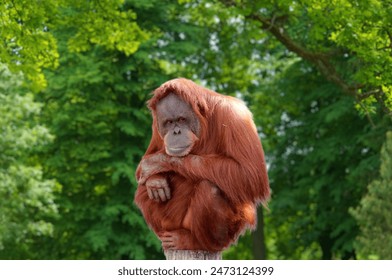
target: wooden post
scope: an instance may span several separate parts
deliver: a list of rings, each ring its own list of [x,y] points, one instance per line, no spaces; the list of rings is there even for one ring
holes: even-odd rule
[[[222,258],[222,252],[213,252],[203,251],[183,250],[165,250],[164,253],[167,261],[168,260],[221,260]]]

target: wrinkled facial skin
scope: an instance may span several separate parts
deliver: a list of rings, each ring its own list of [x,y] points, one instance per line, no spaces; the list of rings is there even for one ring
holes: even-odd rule
[[[187,155],[191,152],[194,145],[197,140],[200,133],[200,124],[190,105],[185,102],[176,95],[171,93],[157,103],[156,112],[159,133],[164,140],[166,153],[171,156],[183,157]]]

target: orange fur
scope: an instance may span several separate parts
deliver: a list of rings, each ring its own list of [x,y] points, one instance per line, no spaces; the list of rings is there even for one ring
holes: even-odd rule
[[[270,192],[263,150],[250,112],[242,102],[235,98],[222,95],[200,86],[189,80],[181,78],[168,81],[153,92],[153,97],[147,102],[153,116],[153,133],[151,141],[143,159],[151,158],[157,155],[165,154],[164,143],[158,132],[155,109],[158,102],[170,93],[174,93],[190,105],[197,116],[201,127],[200,135],[190,154],[182,158],[176,158],[164,157],[154,175],[162,176],[167,179],[171,190],[171,199],[165,202],[150,200],[144,183],[139,184],[135,198],[135,202],[141,210],[148,224],[161,239],[164,249],[178,249],[220,251],[236,241],[238,237],[247,228],[255,229],[256,225],[256,206],[260,203],[265,203],[269,198]],[[139,181],[142,177],[141,164],[135,174]]]

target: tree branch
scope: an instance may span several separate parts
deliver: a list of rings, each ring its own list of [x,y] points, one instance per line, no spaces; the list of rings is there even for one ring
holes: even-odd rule
[[[274,16],[272,20],[263,17],[259,15],[251,14],[250,18],[259,22],[262,24],[262,28],[268,31],[289,50],[295,53],[299,56],[308,61],[314,64],[325,77],[330,81],[334,83],[340,87],[344,93],[357,98],[358,96],[357,91],[359,86],[351,86],[346,83],[337,72],[334,66],[330,63],[328,55],[323,53],[317,52],[311,52],[292,40],[284,31],[283,27],[276,25],[276,19]]]
[[[383,97],[385,94],[379,86],[364,93],[359,93],[358,89],[364,89],[366,85],[362,84],[350,85],[345,81],[343,79],[336,70],[334,66],[330,61],[330,55],[325,53],[313,52],[306,49],[297,43],[289,37],[282,27],[276,24],[279,19],[284,19],[287,17],[280,17],[278,20],[274,15],[272,19],[265,18],[259,15],[252,14],[248,17],[261,23],[263,29],[269,32],[290,51],[293,52],[302,58],[314,64],[325,77],[330,81],[339,86],[344,93],[355,98],[359,103],[363,100],[371,96],[374,96],[384,112],[391,117],[392,111],[385,104]],[[388,34],[391,40],[391,47],[392,45],[392,34],[388,30]]]

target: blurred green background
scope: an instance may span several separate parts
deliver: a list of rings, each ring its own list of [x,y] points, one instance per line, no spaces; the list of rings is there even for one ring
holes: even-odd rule
[[[167,80],[182,76],[222,93],[241,97],[253,112],[268,163],[272,194],[269,210],[260,210],[258,230],[241,238],[238,244],[224,252],[225,259],[392,259],[392,3],[386,0],[269,0],[253,1],[231,0],[212,1],[120,0],[0,0],[0,259],[164,259],[159,241],[148,228],[133,202],[136,185],[134,173],[151,137],[151,117],[146,107],[151,91]]]

